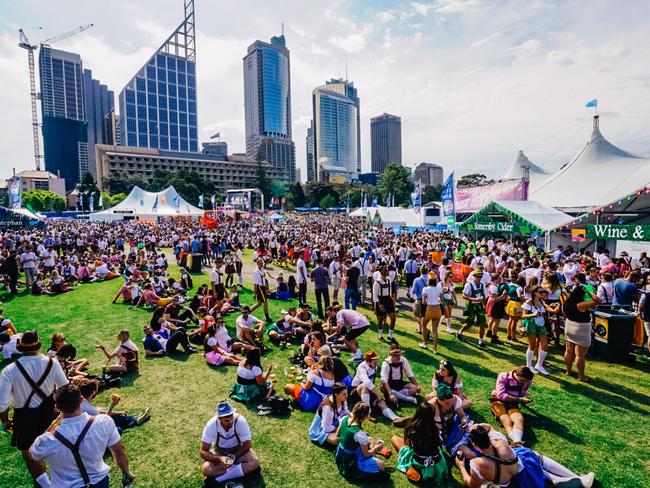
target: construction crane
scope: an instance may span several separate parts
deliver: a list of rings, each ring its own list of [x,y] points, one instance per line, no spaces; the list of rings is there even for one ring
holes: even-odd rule
[[[33,139],[34,149],[35,167],[37,171],[40,171],[41,161],[39,132],[40,128],[38,119],[37,102],[39,95],[36,88],[34,53],[39,46],[31,44],[22,27],[19,31],[19,47],[26,49],[28,52],[28,64],[30,80],[30,92],[32,116]],[[49,42],[55,42],[67,38],[84,31],[93,26],[95,24],[86,24],[64,33],[57,36],[52,37],[41,42],[41,44],[45,44]]]

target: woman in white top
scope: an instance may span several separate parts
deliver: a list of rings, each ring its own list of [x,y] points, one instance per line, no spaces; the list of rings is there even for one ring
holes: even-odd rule
[[[287,384],[285,387],[285,393],[290,396],[297,402],[303,411],[316,411],[323,400],[332,393],[332,388],[335,382],[333,358],[326,356],[321,356],[318,361],[307,374],[307,378],[305,382],[296,384]]]
[[[438,283],[436,277],[430,277],[427,286],[423,289],[422,296],[422,303],[425,308],[425,312],[423,317],[421,330],[422,334],[422,342],[418,345],[423,349],[427,349],[428,330],[427,326],[430,321],[432,323],[433,345],[433,353],[437,355],[438,339],[438,327],[441,316],[441,297],[443,293],[442,286]]]
[[[317,410],[309,430],[309,436],[310,440],[321,445],[328,444],[332,446],[336,446],[339,440],[336,434],[337,429],[342,418],[349,415],[347,402],[348,394],[346,385],[343,383],[335,383],[332,389],[332,393],[323,400]]]
[[[111,353],[108,352],[103,344],[96,345],[95,347],[102,350],[109,362],[114,358],[118,359],[119,363],[108,366],[107,371],[111,373],[116,373],[120,374],[137,372],[139,368],[138,361],[138,348],[130,339],[130,333],[127,329],[123,329],[115,336],[120,343],[118,347]]]

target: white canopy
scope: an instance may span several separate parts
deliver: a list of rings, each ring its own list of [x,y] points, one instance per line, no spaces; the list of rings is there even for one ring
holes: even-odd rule
[[[650,183],[650,160],[646,157],[633,154],[616,147],[605,139],[599,129],[599,119],[596,115],[591,136],[581,151],[567,164],[539,184],[531,187],[528,198],[547,206],[551,206],[569,212],[583,212],[608,204],[632,193]]]
[[[90,215],[90,220],[103,221],[119,220],[125,218],[130,218],[144,220],[154,220],[159,217],[199,217],[203,215],[203,211],[185,201],[172,186],[160,192],[148,192],[136,186],[135,186],[127,197],[121,202],[112,208],[99,212]]]
[[[18,213],[27,217],[33,220],[44,220],[45,216],[39,213],[35,213],[31,211],[26,208],[17,208],[13,209],[9,209],[12,211]]]
[[[504,175],[502,180],[522,180],[528,172],[529,182],[530,180],[529,189],[536,186],[549,176],[549,172],[537,165],[531,162],[525,154],[520,150]]]
[[[495,201],[494,203],[504,208],[517,215],[528,222],[545,231],[551,231],[574,220],[571,216],[554,208],[545,206],[535,201]]]

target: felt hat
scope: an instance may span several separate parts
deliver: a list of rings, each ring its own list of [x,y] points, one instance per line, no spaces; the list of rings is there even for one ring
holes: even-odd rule
[[[233,415],[236,411],[236,410],[228,401],[224,400],[220,402],[219,402],[217,410],[217,416],[218,418],[227,417]]]
[[[26,331],[19,340],[17,346],[17,350],[21,352],[30,352],[39,350],[41,346],[41,342],[37,332],[35,331]]]

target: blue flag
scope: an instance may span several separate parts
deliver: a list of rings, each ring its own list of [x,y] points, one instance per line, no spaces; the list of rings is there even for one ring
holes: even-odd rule
[[[597,99],[593,99],[589,101],[585,104],[585,107],[592,108],[597,108]]]
[[[414,191],[412,192],[411,197],[413,208],[416,214],[420,214],[421,202],[421,191],[420,182],[416,182],[414,187]]]
[[[152,206],[152,212],[153,212],[157,211],[158,205],[158,196],[157,194],[154,202]]]
[[[443,214],[446,216],[455,216],[454,181],[454,173],[452,172],[448,177],[445,182],[442,189],[441,195],[441,199],[443,210]]]
[[[390,207],[391,205],[391,196],[389,192],[386,197],[386,203],[385,205],[386,207]]]
[[[175,207],[177,212],[179,211],[180,207],[180,199],[179,195],[176,195],[173,200],[174,204]]]
[[[204,207],[204,197],[202,193],[199,197],[199,206],[202,210]]]
[[[377,198],[378,197],[374,196],[371,204],[371,207],[377,207]]]

